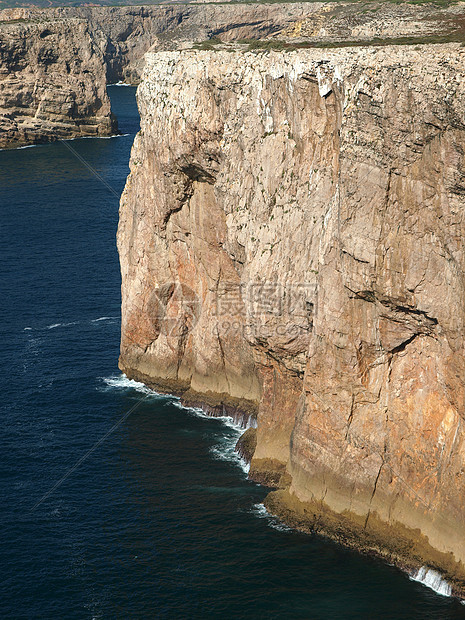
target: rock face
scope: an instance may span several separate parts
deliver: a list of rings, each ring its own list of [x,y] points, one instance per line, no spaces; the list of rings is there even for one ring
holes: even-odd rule
[[[281,5],[232,6],[196,6],[121,7],[117,8],[97,7],[43,9],[7,9],[0,12],[0,148],[11,147],[73,137],[110,135],[116,131],[116,124],[111,115],[110,103],[105,89],[107,84],[121,80],[138,84],[144,63],[144,55],[152,45],[157,49],[174,49],[200,41],[220,32],[226,41],[245,37],[261,37],[291,25],[296,18],[305,15],[300,4],[284,9]]]
[[[150,53],[138,97],[142,125],[131,155],[131,171],[122,197],[118,241],[121,262],[123,311],[120,366],[127,374],[158,388],[181,394],[186,402],[205,403],[213,410],[223,407],[257,417],[256,446],[249,475],[278,489],[268,496],[267,507],[301,529],[321,532],[354,547],[379,554],[412,572],[424,564],[444,574],[457,594],[465,593],[464,303],[465,90],[464,49],[452,44],[258,54],[220,51]]]
[[[116,131],[116,122],[111,115],[110,102],[106,92],[105,64],[102,53],[96,45],[86,22],[78,19],[66,20],[10,22],[0,23],[0,148],[45,142],[62,138],[85,136],[89,135],[102,136],[110,135]]]

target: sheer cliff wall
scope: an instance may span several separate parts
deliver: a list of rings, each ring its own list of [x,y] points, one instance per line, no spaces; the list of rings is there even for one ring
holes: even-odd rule
[[[320,532],[361,550],[376,552],[412,572],[423,564],[439,570],[450,580],[456,593],[464,593],[465,576],[464,325],[465,68],[463,48],[453,44],[257,54],[236,52],[165,52],[147,55],[144,78],[137,92],[142,124],[131,155],[131,170],[121,202],[118,242],[122,273],[122,332],[120,368],[158,389],[180,393],[186,403],[204,403],[211,412],[227,410],[257,418],[256,445],[249,475],[276,488],[267,498],[268,508],[300,529]]]
[[[70,19],[64,21],[0,23],[0,148],[11,147],[50,141],[58,139],[85,136],[108,136],[116,131],[116,123],[111,114],[110,102],[106,92],[106,74],[103,54],[95,42],[93,34],[84,20]]]

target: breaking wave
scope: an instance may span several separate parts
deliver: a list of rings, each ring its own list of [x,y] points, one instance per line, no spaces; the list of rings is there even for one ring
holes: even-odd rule
[[[125,137],[131,134],[127,133],[121,134],[113,134],[109,136],[78,136],[65,138],[62,140],[56,140],[49,142],[40,143],[20,146],[11,148],[1,148],[0,151],[15,151],[27,149],[32,148],[49,146],[51,144],[55,144],[59,141],[71,141],[87,139],[109,139]],[[116,84],[119,86],[132,86],[129,84]]]
[[[159,394],[153,390],[147,387],[144,383],[133,380],[129,378],[124,374],[107,377],[100,377],[99,379],[105,384],[102,390],[114,389],[135,390],[144,394],[151,394],[155,396],[159,396]]]
[[[449,597],[452,595],[452,589],[449,583],[436,571],[425,566],[423,566],[418,570],[416,574],[411,576],[411,579],[420,583],[428,587],[438,594]]]
[[[66,327],[75,325],[79,322],[75,321],[77,322],[62,323],[58,323],[52,324],[46,327],[46,329],[54,329],[58,327]]]
[[[44,327],[35,327],[27,326],[23,328],[23,331],[39,331],[45,329],[49,330],[54,329],[61,327],[65,327],[74,326],[80,324],[96,323],[110,321],[115,321],[119,319],[119,316],[103,316],[95,319],[81,320],[64,323],[59,322],[48,325]]]
[[[172,404],[180,409],[184,410],[198,417],[210,420],[218,420],[229,429],[228,433],[220,437],[218,443],[210,448],[210,454],[214,459],[226,461],[235,464],[247,475],[251,466],[243,459],[235,449],[237,441],[246,428],[251,425],[251,419],[245,424],[231,416],[215,416],[209,415],[202,409],[198,407],[191,407],[183,405],[178,398]]]
[[[252,506],[250,512],[256,516],[256,517],[266,519],[269,526],[278,531],[283,532],[292,532],[293,530],[278,519],[270,514],[263,503],[259,503]]]
[[[210,453],[213,458],[219,460],[230,462],[240,467],[245,474],[248,474],[250,469],[250,464],[243,459],[235,449],[236,444],[240,434],[239,432],[238,435],[233,438],[225,437],[216,445],[210,448]]]

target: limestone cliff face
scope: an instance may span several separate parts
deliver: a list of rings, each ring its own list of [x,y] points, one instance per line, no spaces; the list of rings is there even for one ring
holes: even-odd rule
[[[143,123],[131,156],[131,172],[122,197],[118,238],[122,272],[123,319],[120,368],[158,388],[182,393],[186,402],[205,402],[211,409],[229,407],[257,416],[258,426],[250,476],[279,488],[268,497],[268,507],[299,528],[319,531],[355,547],[380,553],[410,571],[423,563],[441,570],[461,594],[465,585],[464,306],[465,87],[464,50],[454,45],[257,54],[234,52],[170,52],[148,55],[145,77],[137,93]]]
[[[429,3],[422,5],[371,3],[369,11],[352,2],[244,4],[235,2],[228,4],[164,4],[146,7],[99,7],[25,8],[0,10],[0,148],[47,141],[59,138],[86,135],[108,135],[116,130],[105,89],[106,84],[122,80],[135,84],[139,82],[148,50],[174,50],[192,48],[193,44],[216,36],[226,43],[244,40],[271,39],[285,45],[345,45],[351,41],[366,42],[374,39],[408,37],[413,40],[433,38],[445,41],[465,41],[465,3],[455,3],[442,7]]]
[[[116,124],[111,115],[110,103],[106,91],[105,67],[103,55],[95,42],[86,22],[78,19],[44,21],[0,22],[0,148],[45,142],[61,138],[91,135],[100,136],[110,135],[116,131]]]

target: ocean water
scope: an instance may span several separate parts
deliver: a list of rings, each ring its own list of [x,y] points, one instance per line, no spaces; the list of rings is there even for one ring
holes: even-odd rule
[[[2,296],[0,375],[2,383],[0,452],[1,508],[1,568],[0,617],[33,619],[196,618],[422,619],[465,618],[465,608],[457,600],[439,595],[379,560],[358,555],[323,539],[293,532],[266,514],[262,504],[266,490],[248,480],[243,465],[232,449],[240,430],[223,420],[211,419],[181,407],[175,398],[156,395],[118,372],[120,285],[115,239],[118,213],[118,198],[125,181],[131,144],[139,122],[132,88],[109,87],[123,136],[110,139],[86,139],[69,142],[78,157],[61,143],[0,153],[0,185],[2,270],[0,276]],[[101,176],[94,176],[83,160]]]

